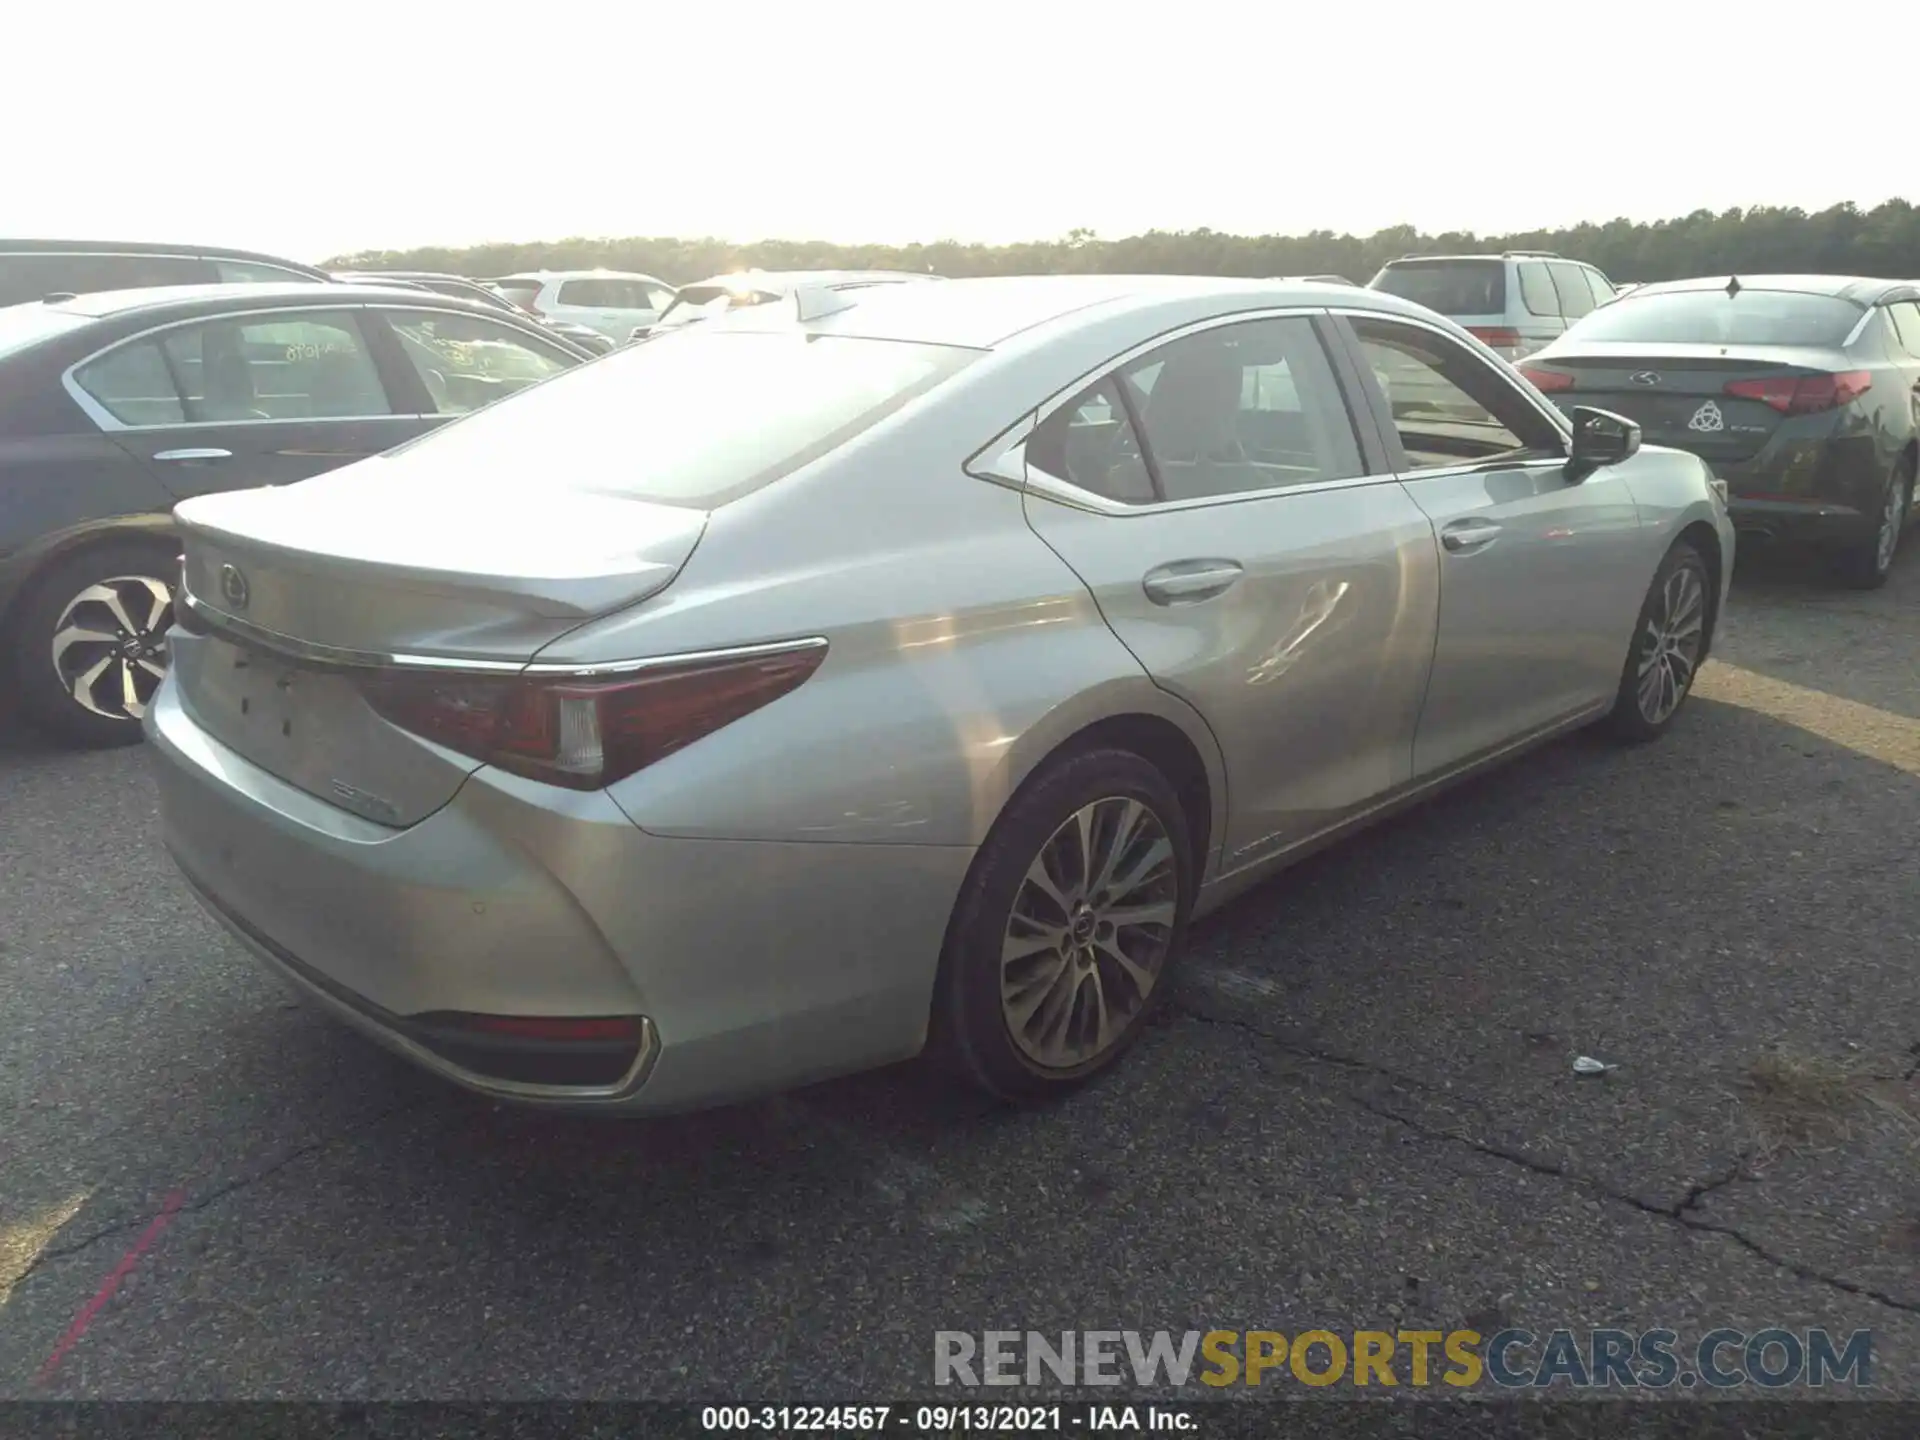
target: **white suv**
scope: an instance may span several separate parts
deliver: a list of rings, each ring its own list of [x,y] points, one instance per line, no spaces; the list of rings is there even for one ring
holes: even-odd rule
[[[1509,361],[1517,361],[1557,339],[1571,323],[1614,298],[1615,286],[1595,267],[1548,252],[1512,251],[1499,255],[1409,256],[1387,263],[1369,283],[1369,287],[1419,303],[1456,321]]]
[[[645,274],[600,270],[521,273],[487,282],[515,304],[544,320],[584,326],[617,341],[625,341],[636,327],[650,326],[674,299],[676,289],[666,282]]]

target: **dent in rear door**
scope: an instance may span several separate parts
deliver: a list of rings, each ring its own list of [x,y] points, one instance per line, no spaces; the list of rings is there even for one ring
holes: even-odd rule
[[[1224,870],[1237,868],[1328,828],[1406,780],[1436,625],[1437,581],[1431,528],[1393,477],[1368,473],[1329,363],[1308,317],[1290,316],[1201,330],[1172,341],[1078,395],[1043,420],[1027,444],[1027,520],[1088,586],[1108,623],[1157,683],[1194,705],[1220,742],[1227,774]],[[1198,455],[1225,441],[1251,457],[1226,464],[1180,458],[1183,437]],[[1260,489],[1208,492],[1205,485],[1255,478],[1272,482]],[[1236,434],[1200,435],[1209,414]],[[1171,499],[1154,499],[1154,474]]]

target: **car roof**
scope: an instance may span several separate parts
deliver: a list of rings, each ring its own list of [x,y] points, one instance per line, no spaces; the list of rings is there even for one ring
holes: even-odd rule
[[[655,276],[643,272],[603,269],[580,269],[576,270],[542,270],[514,272],[491,279],[488,283],[499,284],[515,281],[537,280],[543,282],[598,278],[613,278],[641,280],[664,285],[668,283]]]
[[[1081,274],[968,278],[923,285],[886,285],[860,291],[854,304],[807,324],[824,332],[985,349],[993,349],[1026,331],[1098,306],[1105,317],[1127,310],[1201,316],[1264,308],[1331,306],[1415,317],[1432,324],[1434,317],[1427,308],[1378,291],[1309,281],[1198,276]],[[727,323],[734,329],[777,328],[785,322],[775,306],[737,310]]]
[[[1863,306],[1920,297],[1914,282],[1870,277],[1790,274],[1764,275],[1722,275],[1649,283],[1636,287],[1636,293],[1655,294],[1724,290],[1737,278],[1739,289],[1797,293],[1831,297]]]
[[[136,312],[152,312],[157,318],[190,317],[201,313],[214,314],[233,308],[293,308],[302,305],[364,305],[370,292],[378,292],[382,287],[361,283],[348,284],[326,281],[301,283],[238,283],[174,286],[85,293],[71,298],[38,302],[58,311],[91,319],[109,319]],[[493,314],[501,313],[479,303],[423,289],[394,287],[386,293],[415,305],[426,305]]]
[[[745,284],[756,284],[774,288],[788,288],[800,285],[850,285],[875,282],[931,281],[942,277],[918,272],[891,270],[800,270],[772,271],[749,269],[714,275],[693,284],[699,287]]]
[[[211,245],[184,243],[33,238],[0,238],[0,253],[25,254],[49,253],[155,255],[222,258],[285,266],[317,275],[323,273],[316,267],[269,253]]]

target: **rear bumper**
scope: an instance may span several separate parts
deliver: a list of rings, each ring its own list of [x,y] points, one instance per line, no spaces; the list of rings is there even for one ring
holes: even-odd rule
[[[193,722],[170,679],[149,708],[146,726],[157,768],[163,840],[202,904],[264,964],[325,1010],[396,1053],[460,1086],[506,1100],[600,1110],[663,1112],[716,1104],[906,1058],[922,1049],[945,927],[974,852],[968,847],[665,839],[642,832],[603,794],[564,792],[482,769],[441,809],[404,830],[374,824],[284,782],[223,745]],[[469,1037],[452,1047],[441,1019],[448,1013],[500,1017],[641,1017],[639,1043],[624,1072],[593,1083],[532,1083],[500,1073],[505,1045],[477,1052]]]

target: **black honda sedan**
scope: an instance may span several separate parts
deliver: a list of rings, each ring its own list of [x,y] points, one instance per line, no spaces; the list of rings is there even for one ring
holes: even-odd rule
[[[1730,514],[1743,535],[1813,545],[1828,551],[1843,583],[1866,589],[1884,585],[1913,506],[1920,447],[1920,288],[1910,282],[1852,277],[1738,276],[1647,284],[1595,310],[1521,365],[1522,373],[1562,408],[1596,405],[1639,422],[1647,441],[1691,451],[1707,462],[1730,491]]]
[[[302,480],[383,450],[593,357],[576,345],[495,309],[422,291],[383,290],[323,283],[213,285],[61,296],[0,309],[0,628],[0,665],[27,718],[66,743],[101,747],[138,740],[141,715],[164,670],[178,552],[169,517],[175,502],[201,493]]]

